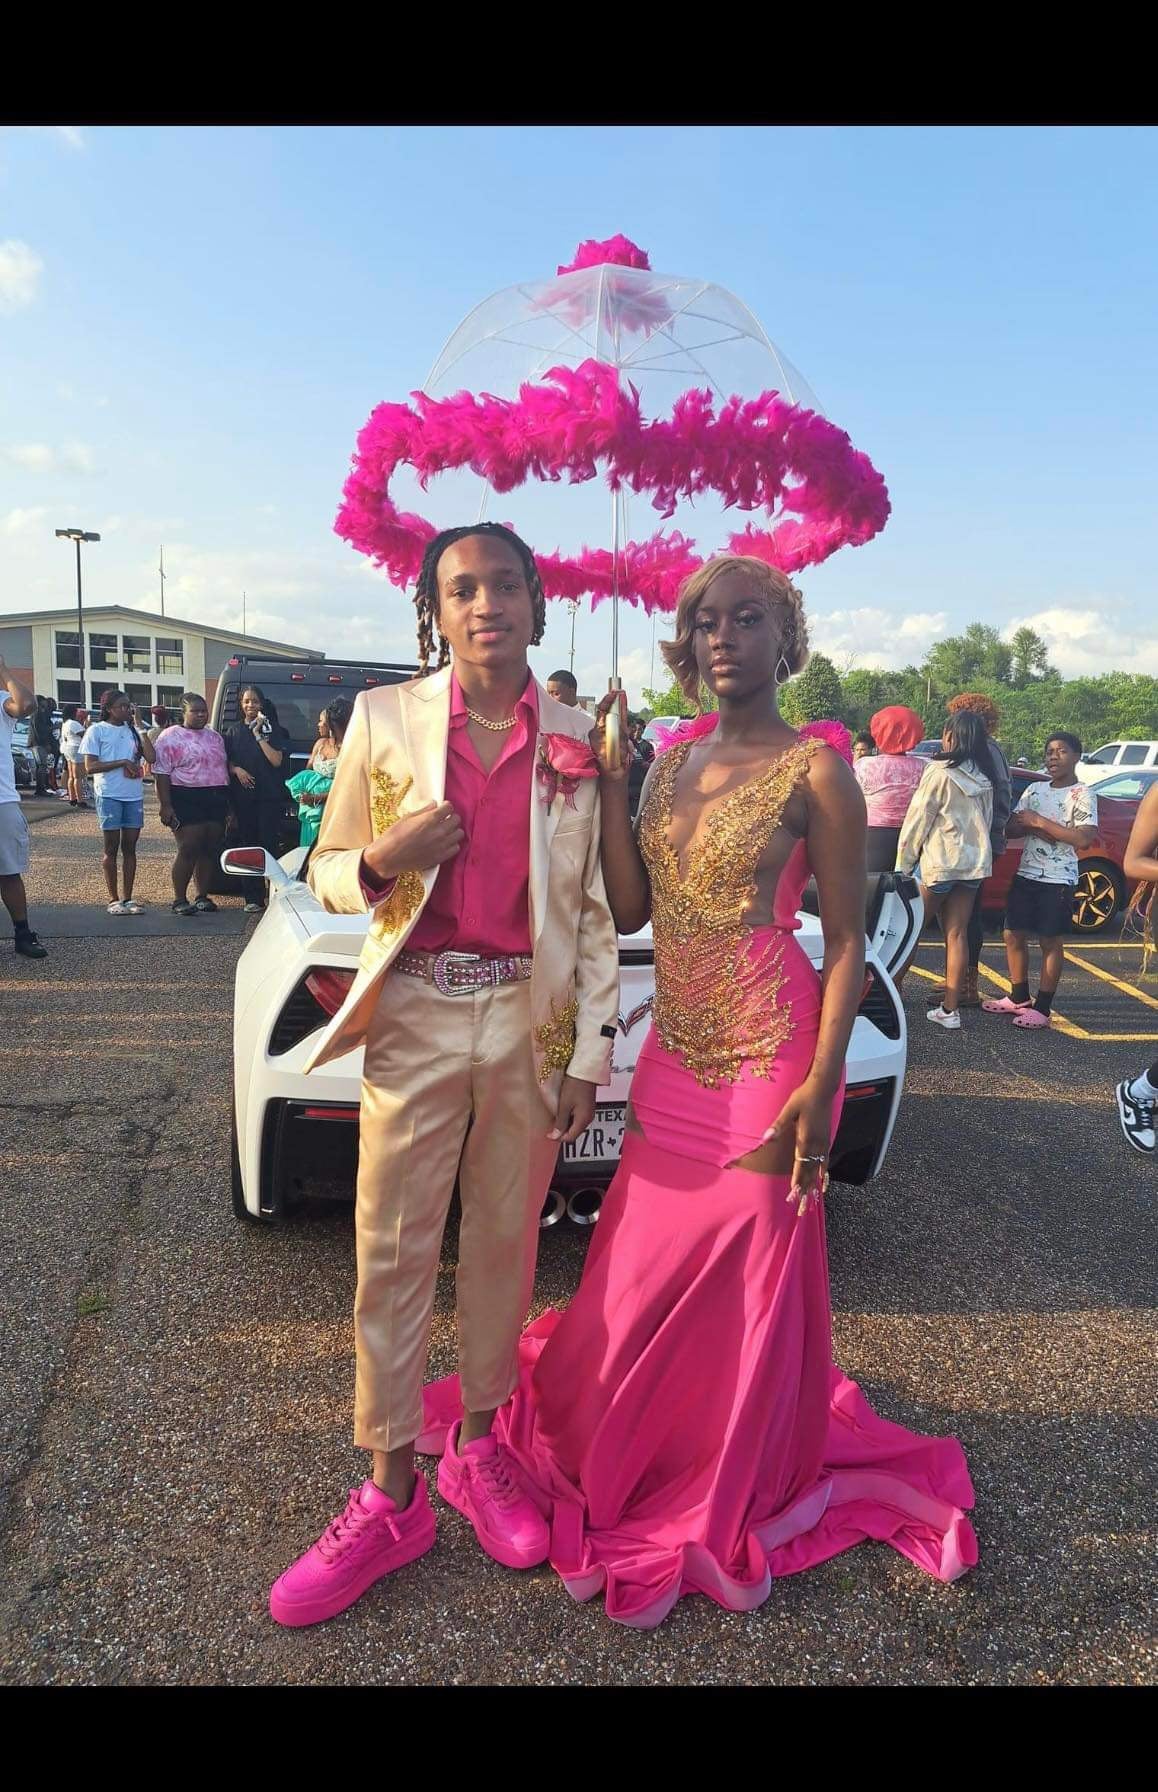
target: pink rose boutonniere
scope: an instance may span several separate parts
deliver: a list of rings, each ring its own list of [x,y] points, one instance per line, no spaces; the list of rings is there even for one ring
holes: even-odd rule
[[[567,806],[575,808],[575,794],[582,779],[598,777],[598,763],[588,741],[568,734],[544,734],[540,736],[536,772],[545,803],[551,807],[561,787]]]

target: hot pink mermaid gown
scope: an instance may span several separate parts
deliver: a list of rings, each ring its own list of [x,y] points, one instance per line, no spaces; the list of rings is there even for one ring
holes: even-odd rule
[[[578,1600],[604,1593],[609,1617],[639,1627],[657,1626],[684,1593],[704,1592],[729,1609],[753,1609],[768,1597],[773,1577],[805,1569],[866,1538],[885,1541],[935,1577],[952,1581],[977,1560],[971,1481],[957,1440],[923,1437],[882,1419],[831,1361],[829,1294],[823,1209],[812,1205],[803,1219],[786,1202],[789,1179],[728,1166],[754,1149],[812,1064],[820,1006],[819,979],[791,931],[807,871],[804,843],[787,836],[772,926],[753,932],[741,920],[756,868],[816,744],[802,741],[713,811],[683,873],[668,838],[674,785],[688,748],[675,745],[662,757],[639,837],[652,885],[657,991],[653,1024],[633,1077],[631,1100],[642,1135],[629,1133],[591,1243],[579,1289],[566,1313],[546,1312],[522,1336],[518,1387],[495,1421],[552,1529],[551,1563]],[[428,1387],[421,1449],[440,1451],[447,1426],[461,1413],[457,1377]]]

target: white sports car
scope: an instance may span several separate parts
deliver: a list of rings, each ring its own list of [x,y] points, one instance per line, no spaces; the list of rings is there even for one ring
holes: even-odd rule
[[[304,881],[304,852],[299,848],[277,861],[257,848],[230,848],[221,855],[222,868],[231,875],[268,877],[271,901],[238,960],[235,980],[232,1199],[237,1216],[274,1222],[286,1212],[303,1181],[315,1174],[353,1196],[362,1051],[354,1050],[304,1075],[312,1037],[338,1009],[352,980],[368,923],[367,915],[328,915]],[[882,874],[866,886],[866,985],[848,1049],[846,1102],[830,1165],[833,1179],[861,1184],[878,1174],[891,1138],[906,1069],[907,1039],[904,1012],[889,973],[910,960],[920,936],[923,914],[920,895],[909,880]],[[567,1213],[579,1224],[592,1223],[619,1156],[630,1080],[650,1016],[654,987],[650,931],[620,938],[621,996],[611,1081],[599,1090],[596,1120],[578,1140],[563,1149],[541,1222],[548,1227]],[[806,895],[798,939],[818,967],[824,954],[820,925]]]

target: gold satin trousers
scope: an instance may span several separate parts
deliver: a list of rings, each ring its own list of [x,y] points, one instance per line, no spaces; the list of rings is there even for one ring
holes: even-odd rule
[[[521,982],[449,997],[411,975],[387,974],[366,1039],[361,1101],[356,1217],[357,1250],[355,1444],[387,1452],[415,1440],[422,1428],[422,1398],[441,1246],[457,1171],[461,1214],[456,1294],[460,1379],[467,1412],[502,1406],[517,1384],[517,1346],[532,1296],[541,1210],[557,1159],[558,1145],[546,1137],[554,1122],[536,1080],[531,1038],[530,982]]]

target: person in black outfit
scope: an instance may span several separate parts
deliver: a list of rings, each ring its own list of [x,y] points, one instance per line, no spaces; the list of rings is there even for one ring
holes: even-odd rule
[[[37,695],[35,706],[28,719],[29,745],[34,754],[36,766],[36,796],[44,796],[48,787],[56,791],[56,772],[57,742],[53,726],[51,701],[43,695]]]
[[[628,791],[630,809],[633,819],[637,812],[644,782],[654,758],[654,749],[651,743],[644,739],[644,723],[641,717],[628,715],[628,732],[633,746],[633,758],[629,768]]]
[[[276,857],[286,805],[285,778],[289,736],[278,722],[276,710],[258,686],[248,685],[240,694],[241,719],[230,728],[225,736],[230,775],[230,792],[238,827],[237,845],[260,846]],[[265,907],[266,887],[264,878],[244,879],[245,909],[247,913],[259,912]]]

